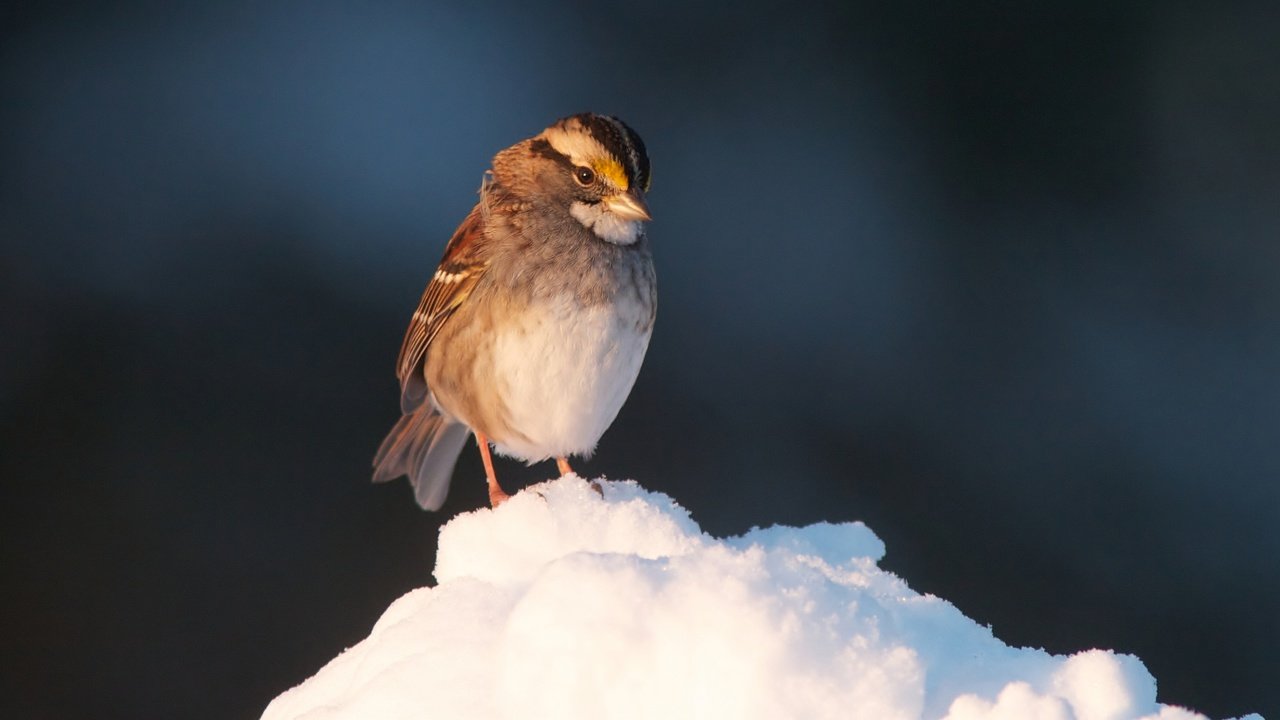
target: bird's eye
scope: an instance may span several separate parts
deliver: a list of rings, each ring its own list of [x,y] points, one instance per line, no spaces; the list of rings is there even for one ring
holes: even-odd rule
[[[574,176],[577,182],[584,187],[594,183],[596,176],[595,172],[589,167],[582,166],[575,169]]]

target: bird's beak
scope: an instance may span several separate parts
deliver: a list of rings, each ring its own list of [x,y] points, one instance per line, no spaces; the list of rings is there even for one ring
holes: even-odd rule
[[[631,221],[648,221],[652,219],[644,199],[642,190],[635,189],[630,192],[617,194],[606,198],[604,202],[609,211],[620,218]]]

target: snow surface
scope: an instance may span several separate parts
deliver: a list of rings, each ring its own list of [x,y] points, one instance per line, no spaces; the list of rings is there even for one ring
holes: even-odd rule
[[[439,585],[409,592],[391,605],[366,639],[338,656],[305,683],[276,697],[262,717],[269,720],[360,718],[665,718],[1051,720],[1191,719],[1204,716],[1156,702],[1156,682],[1136,657],[1096,649],[1067,657],[1007,646],[943,599],[913,592],[901,579],[877,567],[886,547],[862,522],[759,529],[724,541],[706,535],[672,499],[629,482],[601,482],[604,498],[578,477],[571,476],[526,489],[495,510],[483,509],[457,516],[441,529],[435,576]]]

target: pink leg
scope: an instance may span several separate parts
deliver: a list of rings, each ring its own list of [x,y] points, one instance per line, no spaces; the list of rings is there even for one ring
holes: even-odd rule
[[[495,508],[511,497],[501,488],[497,480],[487,439],[483,434],[476,431],[475,435],[480,451],[487,478],[491,507]]]

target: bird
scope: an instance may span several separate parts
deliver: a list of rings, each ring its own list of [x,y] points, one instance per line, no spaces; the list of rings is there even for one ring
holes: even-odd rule
[[[408,326],[397,361],[401,416],[375,453],[373,481],[380,484],[407,475],[421,508],[438,511],[446,498],[457,459],[471,435],[475,437],[486,474],[490,505],[495,508],[510,497],[496,479],[491,451],[532,464],[554,458],[561,476],[572,473],[569,456],[589,457],[630,394],[650,342],[656,316],[656,276],[648,238],[650,163],[644,142],[632,128],[616,117],[588,112],[561,118],[540,133],[498,152],[482,177],[478,202],[454,232]]]

